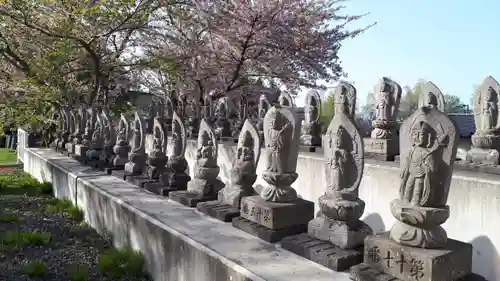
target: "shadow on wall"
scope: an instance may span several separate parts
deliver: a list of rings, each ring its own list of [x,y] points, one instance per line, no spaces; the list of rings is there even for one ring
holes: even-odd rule
[[[500,280],[500,258],[496,248],[488,237],[484,236],[478,236],[468,243],[470,243],[473,245],[473,259],[477,262],[473,262],[473,266],[472,271],[477,272],[488,273],[484,275],[489,276],[491,281]],[[478,275],[477,278],[472,280],[486,280],[485,278],[481,279]]]
[[[371,213],[362,220],[363,221],[370,226],[375,234],[386,231],[386,227],[384,223],[380,214],[376,213]]]
[[[131,246],[136,249],[141,249],[146,258],[148,268],[156,281],[178,280],[200,280],[200,276],[207,276],[206,280],[224,280],[249,281],[250,279],[241,276],[234,278],[236,274],[218,260],[203,254],[193,246],[189,245],[176,235],[173,235],[128,209],[95,191],[91,191],[86,194],[87,210],[100,210],[86,212],[87,218],[100,234],[112,234],[113,241],[116,246]],[[192,225],[202,229],[211,227],[209,220],[205,225]]]

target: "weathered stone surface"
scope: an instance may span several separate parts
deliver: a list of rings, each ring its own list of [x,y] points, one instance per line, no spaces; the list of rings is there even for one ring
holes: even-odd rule
[[[292,227],[298,225],[307,225],[308,222],[314,218],[314,204],[313,202],[298,198],[294,201],[286,203],[280,203],[265,201],[259,195],[255,196],[251,196],[242,198],[241,203],[241,216],[248,220],[259,224],[270,229],[276,230],[283,228]]]
[[[152,180],[145,176],[139,175],[131,175],[133,176],[128,176],[126,177],[126,181],[127,181],[139,187],[139,188],[143,188],[146,183],[156,182],[153,180]]]
[[[189,207],[196,207],[197,204],[201,202],[212,201],[216,200],[217,199],[216,195],[210,194],[205,195],[197,193],[195,193],[187,191],[174,191],[169,193],[169,197],[173,200],[182,204]]]
[[[283,248],[303,257],[336,271],[343,271],[354,265],[361,263],[363,259],[363,248],[346,250],[335,246],[330,243],[311,237],[306,234],[298,234],[300,235],[291,236],[283,238],[280,243]]]
[[[240,216],[240,210],[231,206],[232,205],[225,204],[218,201],[211,201],[198,203],[196,207],[198,211],[217,219],[226,222],[230,222],[234,218]]]
[[[363,263],[355,265],[350,268],[350,274],[351,280],[356,281],[405,281],[407,280],[402,280],[386,274],[367,265]],[[485,278],[476,274],[472,274],[456,280],[454,281],[487,281]]]
[[[308,235],[323,241],[327,241],[343,249],[352,249],[362,246],[365,238],[372,233],[372,229],[367,224],[362,221],[358,220],[349,223],[341,221],[330,219],[324,216],[319,216],[309,222],[308,227]]]
[[[391,231],[391,238],[403,245],[426,248],[441,248],[446,246],[446,232],[439,225],[445,222],[448,217],[436,216],[448,212],[447,201],[455,157],[458,145],[458,130],[456,126],[445,113],[429,107],[421,107],[408,118],[402,125],[400,130],[401,166],[402,167],[399,198],[395,200],[391,206],[392,213],[397,220]]]
[[[420,95],[418,103],[419,107],[425,107],[435,109],[439,111],[444,112],[446,107],[444,96],[438,87],[433,83],[427,80],[422,86],[422,90]]]
[[[319,118],[321,115],[321,97],[317,91],[311,91],[306,94],[305,117],[302,128],[302,134],[300,140],[301,144],[309,147],[309,151],[314,152],[316,146],[321,146],[322,142],[321,133],[321,126]]]
[[[120,119],[118,126],[116,137],[115,145],[113,146],[113,150],[114,156],[112,161],[113,167],[124,167],[124,166],[128,160],[128,154],[130,150],[130,147],[128,143],[129,135],[129,125],[127,120],[123,114],[121,114]]]
[[[307,224],[297,225],[292,226],[279,229],[270,229],[248,220],[241,217],[237,217],[232,220],[232,225],[237,228],[255,236],[263,240],[268,242],[273,243],[277,242],[281,240],[285,237],[298,234],[303,233],[307,231]]]
[[[395,137],[389,139],[364,138],[364,151],[366,156],[379,160],[386,161],[394,161],[396,155],[399,154],[399,139]]]
[[[85,157],[86,155],[87,150],[88,152],[88,147],[85,146],[80,144],[76,144],[78,145],[75,145],[75,153],[73,153],[77,156],[80,156]]]
[[[375,235],[369,237],[365,240],[364,263],[368,265],[374,269],[403,280],[434,281],[453,281],[471,274],[472,260],[472,245],[452,239],[448,239],[446,247],[442,249],[426,249],[401,245],[389,239],[389,232]]]
[[[143,126],[143,119],[139,116],[138,112],[135,112],[134,127],[132,139],[133,141],[132,149],[129,155],[128,162],[124,164],[125,169],[128,173],[136,175],[140,175],[144,170],[146,158],[145,149],[145,136]]]
[[[498,165],[500,162],[500,155],[499,151],[495,149],[491,149],[475,148],[473,147],[468,151],[466,161],[470,162],[483,164],[490,165]]]
[[[143,184],[143,188],[148,191],[155,194],[162,196],[169,196],[169,193],[175,191],[179,191],[183,190],[176,187],[171,187],[163,185],[161,182],[146,182]]]
[[[124,170],[112,170],[111,175],[116,177],[122,180],[126,180],[127,178],[128,177],[134,175]]]

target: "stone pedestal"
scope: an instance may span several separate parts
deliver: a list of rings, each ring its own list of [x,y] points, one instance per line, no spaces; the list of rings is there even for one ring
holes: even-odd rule
[[[363,139],[364,145],[364,151],[365,156],[379,160],[386,161],[395,161],[395,156],[399,154],[399,139],[395,138],[387,139],[365,138]]]
[[[73,154],[75,151],[75,144],[72,142],[67,142],[65,145],[65,147],[68,152],[68,153]]]
[[[308,222],[314,218],[314,203],[300,198],[288,203],[278,203],[265,201],[258,195],[241,198],[241,218],[237,218],[233,220],[233,226],[249,233],[269,242],[277,242],[285,237],[306,232]]]
[[[397,280],[436,281],[454,281],[471,275],[472,257],[472,245],[449,238],[445,248],[441,249],[426,249],[414,247],[403,246],[389,239],[389,233],[385,232],[377,235],[370,236],[365,240],[364,263],[356,266],[351,267],[351,278],[354,280]]]
[[[281,240],[281,246],[285,249],[310,260],[336,271],[342,271],[347,269],[353,265],[360,264],[363,260],[363,247],[359,247],[355,249],[342,249],[333,245],[329,242],[324,241],[311,237],[304,233],[302,234],[286,237]]]
[[[210,194],[206,195],[204,195],[187,191],[173,191],[168,194],[171,199],[184,205],[190,207],[196,207],[197,204],[201,202],[212,201],[216,199],[217,199],[217,195]]]
[[[498,150],[494,149],[472,148],[468,151],[466,158],[466,161],[469,162],[479,163],[483,164],[492,165],[498,165],[499,163],[500,158],[500,154]]]
[[[126,180],[128,176],[129,177],[134,175],[133,174],[128,172],[124,170],[112,170],[111,173],[111,175],[116,177],[122,180]]]
[[[86,154],[89,148],[81,144],[76,144],[74,148],[74,153],[73,158],[75,158],[77,160],[82,162],[83,161],[86,159]]]
[[[132,176],[127,176],[125,180],[141,188],[144,188],[145,184],[158,182],[157,181],[149,179],[148,177],[141,175],[130,175]]]
[[[177,191],[181,191],[184,189],[173,188],[165,185],[158,181],[154,182],[147,182],[143,184],[143,188],[148,191],[155,194],[162,196],[169,196],[170,192]]]
[[[115,171],[124,170],[124,166],[114,166],[110,165],[110,167],[104,167],[104,172],[109,175],[111,175],[113,171]]]
[[[233,220],[233,218],[240,216],[240,210],[230,205],[217,200],[213,201],[204,202],[197,204],[197,210],[205,214],[217,219],[225,222],[229,222]]]
[[[93,169],[104,170],[104,169],[106,166],[107,165],[106,162],[99,160],[93,159],[95,160],[88,160],[87,159],[86,164],[92,167]]]

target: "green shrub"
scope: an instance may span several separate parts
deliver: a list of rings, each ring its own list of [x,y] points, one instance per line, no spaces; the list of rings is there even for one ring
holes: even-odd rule
[[[144,277],[148,278],[149,276],[145,265],[145,261],[144,257],[140,252],[136,251],[129,247],[121,249],[109,249],[103,254],[99,257],[99,268],[101,272],[113,277],[117,278],[123,276],[139,277]]]
[[[10,173],[0,174],[0,188],[10,188],[25,189],[34,188],[38,187],[39,183],[36,179],[32,177],[28,174],[24,172],[14,172]]]
[[[35,260],[35,261],[28,262],[24,267],[23,272],[30,277],[38,277],[43,276],[46,272],[46,268],[44,264],[40,261]]]
[[[52,195],[53,193],[53,187],[51,183],[49,182],[44,181],[44,182],[38,184],[37,186],[37,190],[39,194],[48,195]]]
[[[48,203],[50,204],[46,207],[46,211],[50,212],[63,213],[67,214],[67,215],[73,219],[78,222],[82,221],[84,217],[84,214],[82,210],[76,206],[75,207],[71,201],[71,200],[65,198],[63,199],[58,199],[50,200]]]
[[[48,232],[16,232],[8,231],[3,234],[0,238],[0,244],[3,249],[16,248],[25,246],[30,245],[45,245],[50,243],[52,238],[52,233]]]

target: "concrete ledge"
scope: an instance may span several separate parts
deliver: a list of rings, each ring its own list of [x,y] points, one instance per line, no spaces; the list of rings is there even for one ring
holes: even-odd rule
[[[145,254],[149,269],[155,281],[190,281],[194,280],[219,281],[229,280],[234,281],[291,281],[333,281],[350,281],[348,273],[337,273],[282,249],[277,245],[270,244],[232,227],[231,224],[218,221],[168,199],[144,191],[131,184],[111,176],[101,174],[75,161],[50,150],[27,148],[25,170],[40,180],[45,180],[53,183],[58,197],[69,197],[85,212],[85,221],[102,233],[111,233],[117,246],[129,245]]]
[[[90,176],[102,176],[106,174],[100,171],[94,170],[87,166],[85,166],[75,160],[65,156],[60,153],[48,148],[26,148],[24,152],[24,163],[23,167],[24,171],[30,174],[38,180],[51,182],[54,189],[54,195],[58,198],[67,198],[76,204],[76,187],[78,178]]]

